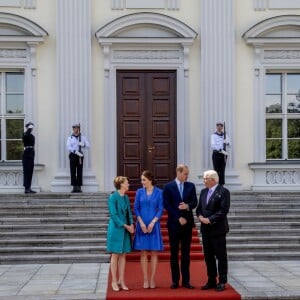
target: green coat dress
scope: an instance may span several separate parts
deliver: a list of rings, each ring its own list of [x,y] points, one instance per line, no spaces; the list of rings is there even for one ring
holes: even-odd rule
[[[121,196],[117,190],[113,193],[109,195],[108,202],[108,206],[110,217],[107,234],[107,251],[114,253],[127,253],[131,251],[131,236],[129,232],[124,228],[124,224],[133,224],[133,220],[130,205],[129,199],[127,195]]]

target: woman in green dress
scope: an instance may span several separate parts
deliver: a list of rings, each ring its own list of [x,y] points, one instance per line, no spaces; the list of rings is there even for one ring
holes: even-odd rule
[[[109,214],[110,216],[107,234],[107,251],[112,253],[111,256],[112,290],[117,292],[121,289],[128,290],[128,288],[124,282],[124,275],[126,260],[126,253],[131,252],[131,236],[134,232],[133,220],[128,196],[126,194],[129,188],[129,185],[127,177],[121,176],[117,176],[114,180],[114,184],[116,191],[109,195],[108,202]],[[119,280],[117,280],[117,271],[119,274]]]

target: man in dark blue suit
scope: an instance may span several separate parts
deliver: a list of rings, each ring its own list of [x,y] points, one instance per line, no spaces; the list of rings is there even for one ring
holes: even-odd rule
[[[191,289],[195,288],[190,284],[190,249],[192,237],[192,230],[195,225],[192,211],[197,205],[197,198],[195,185],[192,183],[187,181],[189,173],[189,168],[185,165],[181,164],[176,167],[176,176],[175,180],[166,184],[163,191],[164,208],[168,211],[168,219],[167,223],[169,239],[171,259],[170,262],[172,278],[172,283],[170,287],[171,289],[175,289],[179,287],[180,273],[180,269],[181,267],[182,286]],[[179,268],[179,246],[181,249],[181,265]]]
[[[230,206],[230,192],[225,188],[219,184],[219,177],[217,172],[213,170],[209,170],[204,172],[203,176],[205,187],[200,193],[199,202],[196,212],[197,217],[201,224],[201,228],[202,240],[207,271],[208,281],[205,285],[200,288],[203,290],[214,289],[217,291],[223,291],[227,282],[228,264],[226,242],[226,235],[229,231],[227,216]],[[218,275],[218,285],[217,282],[217,273]]]

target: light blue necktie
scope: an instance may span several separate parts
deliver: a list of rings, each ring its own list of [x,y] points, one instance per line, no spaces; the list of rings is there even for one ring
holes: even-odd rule
[[[180,183],[179,185],[179,189],[181,197],[182,199],[183,197],[183,183]]]
[[[206,200],[207,205],[208,203],[210,198],[212,194],[212,190],[210,189],[209,189]]]

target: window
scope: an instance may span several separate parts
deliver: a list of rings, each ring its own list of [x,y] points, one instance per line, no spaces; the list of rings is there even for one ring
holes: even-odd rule
[[[290,159],[288,160],[300,159],[300,73],[277,72],[272,73],[270,72],[266,74],[265,97],[266,127],[266,158],[270,160],[276,159],[281,160]]]
[[[22,137],[24,125],[24,72],[0,71],[0,143],[1,147],[0,156],[0,161],[14,161],[21,160],[23,149]]]

